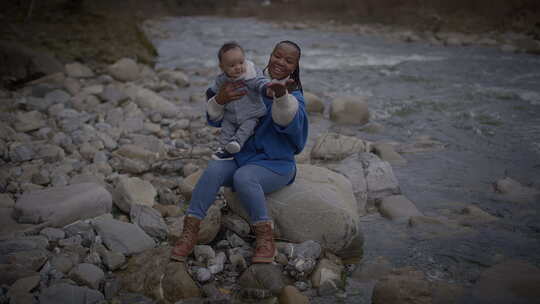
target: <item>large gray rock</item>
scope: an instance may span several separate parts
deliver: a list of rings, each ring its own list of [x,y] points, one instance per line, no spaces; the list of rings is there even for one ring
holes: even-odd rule
[[[136,177],[121,177],[118,181],[114,193],[115,197],[114,204],[124,212],[129,213],[131,209],[131,206],[137,204],[151,207],[154,205],[157,192],[153,185],[149,182]]]
[[[99,289],[100,283],[104,280],[105,276],[104,272],[98,267],[92,264],[83,263],[74,267],[71,271],[69,277],[76,282],[82,285],[85,285],[93,289]]]
[[[93,77],[94,75],[93,71],[87,66],[83,64],[76,62],[73,63],[67,64],[66,63],[65,68],[66,72],[69,77],[76,78],[86,78]]]
[[[142,228],[145,232],[151,236],[162,240],[167,238],[168,232],[168,228],[164,220],[159,211],[151,207],[142,205],[132,205],[130,213],[130,217],[132,222]]]
[[[306,111],[309,113],[321,113],[321,115],[324,111],[325,106],[324,103],[320,97],[310,92],[305,91],[304,94],[305,101],[306,105]]]
[[[73,185],[56,187],[24,193],[16,202],[14,211],[16,219],[22,223],[30,223],[37,224],[47,222],[52,226],[56,227],[60,227],[78,220],[95,217],[110,212],[112,208],[112,198],[109,192],[100,185],[92,183],[82,183]]]
[[[129,223],[122,222],[106,216],[102,216],[93,220],[92,224],[97,233],[101,238],[106,246],[112,251],[120,252],[125,255],[130,255],[142,252],[155,246],[154,240],[143,231],[139,226]]]
[[[362,153],[358,156],[363,166],[368,190],[368,202],[373,202],[388,196],[393,195],[402,194],[397,179],[393,173],[391,165],[387,162],[383,161],[374,154],[370,153]]]
[[[32,111],[28,112],[21,112],[17,113],[16,117],[16,121],[14,125],[15,130],[19,132],[27,132],[36,130],[46,125],[46,121],[43,114],[37,111]]]
[[[353,193],[351,184],[344,176],[324,168],[308,165],[299,165],[296,180],[293,184],[286,187],[267,196],[267,205],[269,213],[275,224],[277,236],[295,242],[300,243],[309,240],[313,240],[319,242],[323,248],[327,248],[336,252],[349,246],[355,237],[362,233],[358,229],[359,219],[356,200]],[[226,198],[232,210],[245,218],[249,218],[232,191],[226,191]]]
[[[393,195],[382,198],[379,208],[380,213],[384,216],[392,220],[401,220],[408,219],[414,216],[421,216],[422,214],[413,203],[403,195]]]

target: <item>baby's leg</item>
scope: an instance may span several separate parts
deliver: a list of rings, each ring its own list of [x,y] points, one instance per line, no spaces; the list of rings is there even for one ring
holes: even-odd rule
[[[225,147],[230,141],[235,140],[235,136],[237,125],[233,123],[229,120],[224,119],[222,122],[222,126],[220,135],[218,137],[218,143],[219,143],[221,147]]]
[[[241,148],[247,140],[254,132],[254,130],[257,124],[259,119],[257,118],[253,118],[245,121],[239,126],[233,138],[233,140],[237,141],[240,146]]]

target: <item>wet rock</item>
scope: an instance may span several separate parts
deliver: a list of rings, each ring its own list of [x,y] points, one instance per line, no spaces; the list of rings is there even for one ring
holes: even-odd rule
[[[372,304],[405,304],[409,303],[422,304],[427,304],[432,303],[432,295],[430,283],[427,281],[422,273],[409,268],[397,270],[379,280],[376,284],[373,291],[372,300]]]
[[[304,96],[306,104],[306,111],[309,113],[323,113],[325,108],[324,103],[320,97],[310,92],[304,91]]]
[[[351,155],[361,152],[367,152],[368,144],[364,141],[360,139],[335,133],[326,133],[319,136],[316,141],[311,151],[311,159],[336,160],[341,160]]]
[[[142,252],[155,246],[155,243],[152,238],[145,233],[139,226],[132,224],[123,222],[106,217],[101,217],[93,220],[92,224],[97,233],[101,238],[106,246],[112,251],[120,252],[125,255],[130,255]]]
[[[104,300],[103,294],[98,291],[84,287],[75,286],[64,283],[62,283],[55,285],[51,286],[43,290],[39,296],[39,304],[79,304],[98,303]]]
[[[381,159],[381,160],[386,161],[393,165],[405,165],[407,162],[400,154],[396,152],[394,146],[390,144],[384,143],[377,143],[373,145],[373,149],[374,153],[378,155]]]
[[[361,125],[365,124],[369,121],[370,117],[367,101],[365,97],[357,96],[347,96],[343,97],[339,97],[333,100],[331,104],[330,111],[330,119],[336,123],[349,124],[354,124]]]
[[[516,203],[528,203],[537,201],[540,197],[540,191],[536,189],[529,187],[524,186],[515,180],[508,177],[506,177],[497,181],[494,186],[495,187],[495,191],[503,195],[504,198]]]
[[[20,223],[32,223],[36,224],[44,222],[48,222],[51,226],[58,227],[71,223],[80,219],[90,218],[110,212],[112,208],[112,198],[108,191],[100,185],[92,183],[84,183],[73,185],[56,187],[24,193],[17,201],[15,205],[15,216]]]
[[[104,272],[98,267],[92,264],[83,263],[74,267],[69,273],[69,277],[76,282],[81,285],[85,285],[89,287],[94,289],[98,289],[102,281],[104,280],[105,276]]]
[[[401,191],[398,182],[389,163],[384,161],[383,161],[374,154],[370,153],[359,153],[359,159],[364,169],[365,178],[367,185],[367,198],[368,204],[374,204],[375,201],[391,195],[401,194]]]
[[[431,152],[440,151],[445,149],[445,144],[438,141],[432,139],[428,136],[419,136],[413,139],[416,140],[412,143],[408,143],[402,144],[396,147],[396,152],[401,153],[414,153]]]
[[[300,243],[309,240],[317,241],[322,247],[335,251],[348,247],[356,236],[361,233],[358,229],[358,215],[357,207],[350,182],[343,176],[323,168],[307,165],[299,165],[295,183],[267,196],[267,204],[270,215],[274,221],[278,237]],[[248,217],[235,196],[228,189],[225,193],[230,208],[238,214],[247,219]]]
[[[472,226],[478,224],[488,223],[493,222],[498,220],[498,218],[492,215],[478,207],[473,205],[470,205],[463,208],[459,213],[463,216],[459,220],[459,224],[466,226]]]
[[[472,294],[474,303],[488,304],[519,303],[534,303],[540,296],[540,291],[538,287],[540,283],[540,268],[523,261],[515,260],[510,260],[489,268],[484,271],[475,285],[474,285]]]
[[[384,216],[392,220],[399,220],[408,219],[414,216],[421,216],[422,214],[416,207],[412,202],[402,195],[393,195],[382,198],[379,208],[379,212]]]
[[[378,257],[372,261],[370,261],[360,264],[352,274],[351,277],[360,281],[361,282],[365,282],[373,280],[376,281],[390,273],[392,269],[392,265],[388,260],[383,257]]]

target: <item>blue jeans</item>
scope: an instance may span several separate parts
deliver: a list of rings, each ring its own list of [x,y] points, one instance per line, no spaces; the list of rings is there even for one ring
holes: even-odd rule
[[[280,189],[287,185],[293,177],[295,172],[292,172],[288,175],[280,175],[270,170],[260,166],[254,165],[245,165],[239,168],[234,160],[212,160],[198,181],[193,191],[187,214],[202,219],[206,216],[206,212],[213,203],[221,186],[229,187],[233,186],[242,205],[246,210],[250,218],[252,224],[259,222],[271,220],[267,213],[265,194],[271,193]]]

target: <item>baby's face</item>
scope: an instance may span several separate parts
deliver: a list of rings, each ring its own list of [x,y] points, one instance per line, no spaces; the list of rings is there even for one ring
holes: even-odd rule
[[[221,70],[228,76],[232,78],[236,78],[240,76],[245,73],[246,69],[245,64],[245,58],[244,54],[241,49],[237,48],[229,50],[222,55],[220,66]]]

